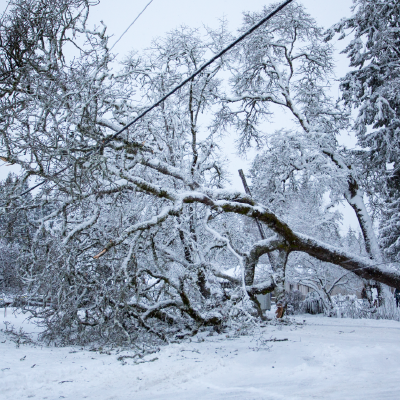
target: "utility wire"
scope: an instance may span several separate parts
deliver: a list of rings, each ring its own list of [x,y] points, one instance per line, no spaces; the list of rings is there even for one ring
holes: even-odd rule
[[[144,12],[147,8],[154,0],[150,0],[149,2],[144,8],[137,16],[134,20],[122,34],[110,49],[110,52],[122,38],[133,25],[139,18]]]
[[[143,9],[137,16],[133,21],[112,46],[109,51],[111,52],[111,51],[122,38],[134,24],[154,0],[150,0]],[[46,182],[48,180],[45,180],[41,182],[23,192],[23,193],[19,194],[19,197],[23,196],[28,193],[32,191]],[[54,173],[53,177],[56,177],[69,168],[69,164],[68,166]],[[7,10],[10,3],[8,2],[6,9],[5,9],[0,20],[2,20]],[[90,156],[93,152],[94,151],[90,151],[86,156]],[[0,166],[7,164],[5,163]]]
[[[270,19],[274,16],[286,6],[294,0],[287,0],[279,6],[264,18],[251,28],[231,43],[221,51],[204,64],[190,76],[169,92],[159,100],[140,114],[134,119],[126,125],[119,131],[107,139],[103,142],[102,147],[103,147],[116,138],[127,129],[141,119],[151,111],[162,103],[173,94],[184,86],[202,72],[215,61],[220,58],[226,53]]]
[[[9,0],[5,9],[2,14],[1,18],[0,19],[0,23],[3,22],[3,18],[4,18],[10,4],[10,2]]]
[[[141,119],[151,111],[160,105],[167,99],[205,70],[209,66],[239,43],[273,17],[294,0],[286,0],[285,2],[279,5],[279,6],[244,33],[200,67],[191,75],[155,103],[149,107],[121,129],[113,135],[103,141],[100,147],[96,149],[97,150],[101,150],[109,143],[115,139],[126,130]],[[47,182],[48,178],[33,187],[21,193],[18,197],[20,197],[28,193]],[[151,0],[137,17],[128,28],[121,36],[114,45],[118,42],[127,31],[151,3],[154,0]],[[69,167],[67,166],[54,174],[53,177],[54,177],[65,171]],[[86,156],[90,156],[95,150],[93,150],[88,152]]]

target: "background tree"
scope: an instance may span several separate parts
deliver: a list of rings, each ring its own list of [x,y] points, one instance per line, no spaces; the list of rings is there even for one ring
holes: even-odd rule
[[[0,201],[4,204],[12,196],[17,196],[17,198],[10,202],[6,212],[0,213],[0,255],[1,259],[0,266],[0,283],[1,291],[6,294],[11,295],[21,294],[25,286],[21,276],[21,272],[24,268],[24,264],[21,256],[24,250],[28,249],[33,237],[33,228],[29,222],[30,216],[34,215],[34,210],[26,209],[26,204],[33,200],[29,194],[24,199],[18,198],[18,194],[27,189],[27,184],[20,186],[20,182],[18,178],[15,174],[9,174],[7,178],[0,184]]]
[[[381,262],[381,254],[371,219],[364,202],[364,194],[358,181],[357,171],[352,166],[350,160],[337,144],[336,135],[347,125],[348,114],[326,94],[333,75],[332,47],[323,42],[323,31],[298,3],[292,3],[281,12],[277,17],[261,28],[241,45],[236,56],[233,71],[232,88],[233,96],[225,98],[225,104],[220,113],[220,117],[236,127],[240,134],[242,146],[247,146],[252,139],[259,140],[262,135],[262,119],[267,120],[275,107],[279,107],[289,112],[296,127],[291,131],[282,131],[273,135],[267,134],[269,147],[277,146],[275,156],[279,158],[278,149],[282,151],[282,157],[293,157],[280,163],[289,175],[295,170],[302,170],[304,174],[320,178],[324,175],[334,202],[344,197],[356,213],[364,238],[366,249],[371,258]],[[246,14],[244,30],[272,9],[272,5],[261,13]],[[290,147],[289,151],[284,150],[286,146]],[[286,161],[292,165],[283,165]]]
[[[400,39],[399,28],[400,2],[385,0],[374,1],[370,0],[354,0],[351,17],[343,19],[328,31],[327,40],[331,39],[335,33],[341,33],[340,40],[349,35],[351,41],[343,51],[349,57],[351,70],[341,81],[341,88],[345,102],[359,111],[354,125],[357,135],[359,145],[363,147],[363,151],[359,151],[354,155],[364,164],[363,181],[373,207],[376,203],[375,212],[382,218],[381,243],[388,257],[397,259],[399,233],[396,220],[398,212],[399,192],[398,187],[400,146],[399,104],[400,64],[399,47]],[[378,211],[384,210],[383,215]]]

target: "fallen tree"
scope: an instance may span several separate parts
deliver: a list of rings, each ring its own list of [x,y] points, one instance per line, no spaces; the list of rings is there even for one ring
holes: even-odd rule
[[[229,37],[224,27],[214,32],[209,31],[205,41],[196,30],[181,28],[154,42],[154,46],[142,55],[130,54],[119,72],[111,71],[109,63],[113,56],[109,53],[105,31],[92,31],[86,28],[88,3],[65,0],[65,18],[53,24],[46,24],[46,19],[37,19],[38,26],[26,24],[26,7],[48,10],[52,5],[44,0],[28,3],[21,0],[15,2],[12,14],[31,33],[34,59],[19,59],[23,65],[16,80],[9,79],[2,83],[0,101],[4,160],[22,167],[21,176],[14,182],[4,210],[10,215],[21,212],[26,214],[24,237],[19,246],[19,275],[28,294],[23,306],[45,324],[44,338],[63,344],[98,341],[134,344],[138,342],[155,344],[195,333],[203,326],[235,326],[255,319],[259,310],[255,296],[275,290],[283,297],[286,264],[292,252],[303,252],[322,261],[339,266],[361,277],[400,287],[400,271],[297,231],[271,208],[243,193],[224,189],[227,179],[220,137],[229,122],[230,115],[215,112],[227,99],[217,75],[232,55],[220,59],[145,117],[112,141],[108,140],[145,108],[144,103],[153,104],[206,60],[210,52],[216,54]],[[261,222],[268,231],[266,239],[260,241],[245,225],[252,220]],[[32,197],[18,196],[34,178],[47,180]],[[258,274],[259,258],[268,253],[273,273]],[[66,42],[76,43],[77,57],[68,62],[62,51]],[[210,126],[204,126],[203,112],[215,117]],[[231,266],[240,266],[240,277],[227,274]],[[28,299],[52,299],[39,307]],[[6,18],[2,30],[16,22]],[[319,155],[335,164],[331,157],[320,151]],[[347,184],[349,175],[348,167],[344,170]],[[50,13],[57,21],[58,14]]]

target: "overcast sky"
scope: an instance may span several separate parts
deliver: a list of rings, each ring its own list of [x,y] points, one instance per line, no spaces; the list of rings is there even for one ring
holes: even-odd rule
[[[182,25],[193,27],[201,27],[203,24],[216,29],[221,18],[225,17],[229,24],[229,28],[234,32],[241,24],[243,11],[259,11],[266,5],[273,3],[273,1],[267,0],[218,0],[154,0],[140,18],[119,43],[115,49],[117,52],[124,53],[126,49],[135,48],[142,48],[149,45],[153,37],[161,36],[166,32]],[[150,0],[102,0],[100,4],[93,8],[91,20],[98,23],[102,19],[107,26],[109,33],[115,34],[116,40]],[[350,13],[351,0],[303,0],[300,1],[321,26],[329,27]]]
[[[121,58],[132,49],[140,50],[149,46],[153,38],[158,37],[175,28],[184,25],[191,27],[201,27],[205,25],[212,28],[217,28],[222,18],[227,19],[229,31],[235,32],[242,22],[242,12],[247,11],[260,11],[264,6],[275,2],[268,0],[214,0],[153,0],[146,10],[118,43],[113,50]],[[112,45],[131,23],[150,0],[101,0],[100,4],[92,8],[89,24],[98,26],[102,20],[106,25],[109,35],[114,35],[110,42]],[[320,26],[327,28],[342,18],[350,15],[351,0],[301,0],[300,2],[315,19]],[[237,175],[237,169],[242,168],[247,171],[250,159],[255,152],[251,152],[247,160],[239,157],[235,153],[234,146],[227,143],[226,147],[231,165],[232,182],[234,187],[241,189],[240,179]],[[339,78],[346,73],[348,61],[344,55],[340,55],[339,51],[343,49],[343,43],[339,41],[336,45],[338,50],[335,55],[337,65],[336,74]],[[4,178],[10,169],[3,166],[0,170],[0,178]],[[7,0],[0,0],[0,10],[4,10],[7,4]],[[346,144],[350,147],[354,145],[354,141],[346,137]],[[337,88],[332,95],[338,96]],[[346,220],[352,217],[347,212]]]
[[[147,46],[153,37],[160,36],[166,32],[180,25],[186,25],[192,27],[198,27],[204,24],[211,27],[217,27],[220,19],[224,17],[228,20],[230,29],[234,30],[241,25],[243,11],[260,11],[264,6],[275,2],[268,0],[249,0],[245,2],[240,0],[154,0],[145,12],[120,42],[117,49],[121,53],[132,48],[142,48]],[[118,38],[150,0],[101,0],[100,4],[92,8],[91,17],[91,22],[99,24],[101,20],[108,26],[108,32]],[[351,0],[299,0],[322,27],[328,27],[350,13]],[[7,0],[0,0],[0,11],[4,10],[8,2]]]

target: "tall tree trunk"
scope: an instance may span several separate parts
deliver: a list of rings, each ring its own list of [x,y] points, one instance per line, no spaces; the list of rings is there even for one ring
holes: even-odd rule
[[[349,190],[344,193],[345,197],[350,206],[352,207],[356,214],[364,239],[366,250],[370,258],[378,262],[382,262],[382,254],[373,228],[373,224],[370,216],[367,211],[364,201],[364,194],[354,177],[350,175],[348,182],[349,186]]]
[[[327,154],[338,167],[347,171],[348,173],[348,190],[345,191],[344,196],[349,204],[355,212],[361,230],[363,235],[366,250],[371,260],[381,263],[383,260],[382,254],[373,227],[372,220],[366,208],[364,200],[364,193],[360,188],[358,183],[351,170],[351,166],[346,163],[342,157],[338,154],[324,150],[324,153]],[[363,279],[367,299],[372,307],[373,303],[372,288],[377,288],[378,292],[382,294],[384,293],[383,287],[380,283],[373,280],[369,280]],[[381,295],[381,303],[383,303],[383,295]]]
[[[363,235],[366,250],[370,258],[378,262],[382,262],[382,256],[374,230],[371,218],[366,208],[364,200],[364,193],[360,188],[356,178],[353,173],[351,168],[340,154],[325,149],[323,152],[330,157],[337,166],[348,174],[348,189],[345,191],[344,196],[349,204],[355,212]]]
[[[352,207],[356,214],[363,236],[366,250],[371,260],[381,263],[383,260],[382,254],[373,227],[372,220],[366,208],[364,201],[364,194],[354,177],[350,176],[348,181],[349,185],[349,190],[345,193],[345,197],[350,206]],[[363,279],[366,292],[366,296],[370,306],[375,306],[372,292],[372,288],[376,288],[380,296],[378,296],[380,305],[382,305],[384,301],[384,297],[383,295],[384,291],[383,287],[380,283],[373,280],[369,280]]]
[[[278,250],[268,254],[269,260],[272,267],[274,271],[276,287],[275,290],[276,304],[277,308],[276,313],[277,318],[282,318],[286,309],[285,288],[285,271],[288,258],[288,251],[284,250]]]

